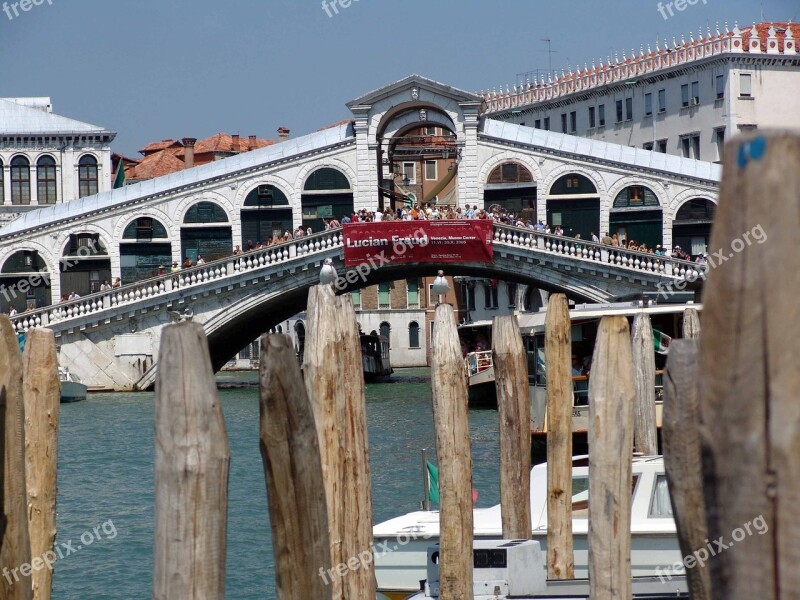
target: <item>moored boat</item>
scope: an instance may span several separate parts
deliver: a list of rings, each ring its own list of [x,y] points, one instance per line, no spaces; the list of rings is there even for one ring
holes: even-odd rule
[[[87,386],[81,382],[78,377],[70,372],[68,368],[64,367],[59,367],[58,371],[61,388],[60,402],[65,403],[75,402],[85,400],[87,396]]]
[[[373,334],[365,334],[361,333],[360,338],[362,357],[362,364],[365,381],[371,382],[382,381],[387,381],[393,372],[390,360],[389,343],[388,339],[384,336]]]
[[[662,457],[636,457],[632,461],[631,536],[631,567],[633,576],[651,576],[660,574],[656,570],[675,563],[681,559]],[[375,567],[379,593],[393,600],[403,598],[419,590],[419,582],[426,577],[427,553],[429,547],[439,541],[439,511],[416,511],[375,525],[373,529],[374,542],[376,550]],[[575,578],[588,578],[588,456],[578,456],[573,459],[573,475],[572,498]],[[546,464],[539,464],[531,469],[531,497],[532,539],[539,542],[544,552],[547,542],[547,475]],[[476,540],[502,540],[500,504],[489,508],[474,508],[474,536]]]

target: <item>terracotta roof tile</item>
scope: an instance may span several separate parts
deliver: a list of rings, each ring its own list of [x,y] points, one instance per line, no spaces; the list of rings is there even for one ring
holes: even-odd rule
[[[778,41],[779,52],[783,52],[784,48],[784,41],[786,37],[786,30],[791,24],[793,36],[796,40],[800,31],[800,25],[786,22],[762,22],[755,25],[761,45],[761,51],[766,53],[767,47],[767,41],[769,37],[769,31],[771,27],[775,28]],[[743,43],[745,49],[749,51],[749,41],[751,37],[753,25],[749,26],[741,26]]]
[[[146,155],[154,153],[168,148],[175,147],[181,148],[182,146],[181,142],[171,139],[170,139],[152,143],[139,150],[140,154]]]
[[[239,136],[237,143],[233,136],[225,133],[219,133],[212,136],[196,142],[194,151],[196,155],[212,152],[242,153],[275,144],[275,140],[264,139],[258,138],[252,139],[246,136]],[[184,156],[186,150],[182,147],[176,152],[176,156]]]
[[[164,151],[151,154],[143,158],[134,167],[125,169],[126,179],[131,180],[139,180],[150,179],[177,172],[186,169],[184,162],[169,151]]]

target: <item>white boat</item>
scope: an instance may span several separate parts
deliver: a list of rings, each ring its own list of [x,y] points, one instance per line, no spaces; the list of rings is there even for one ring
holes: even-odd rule
[[[61,385],[61,391],[60,402],[65,403],[75,402],[85,400],[87,396],[87,386],[81,382],[79,378],[70,372],[68,368],[64,367],[59,367],[58,372]]]
[[[658,576],[656,569],[672,565],[681,559],[662,457],[637,457],[632,462],[631,557],[632,576]],[[415,511],[375,525],[373,529],[375,549],[375,568],[380,598],[398,600],[420,590],[420,581],[426,578],[427,549],[439,540],[439,511]],[[588,578],[588,456],[578,456],[573,459],[573,486],[572,493],[575,578]],[[544,551],[547,543],[547,477],[546,464],[539,464],[531,469],[531,497],[532,539],[539,541]],[[502,540],[500,505],[491,507],[474,509],[474,537],[480,540]]]

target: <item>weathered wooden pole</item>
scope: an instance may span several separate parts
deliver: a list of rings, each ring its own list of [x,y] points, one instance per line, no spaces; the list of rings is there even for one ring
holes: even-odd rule
[[[563,294],[550,294],[545,325],[545,353],[547,369],[547,507],[547,570],[549,579],[570,579],[574,577],[574,556],[572,526],[572,411],[574,394],[571,367],[571,325],[567,297]]]
[[[713,597],[727,600],[795,598],[800,592],[800,545],[800,523],[796,508],[800,502],[800,377],[792,345],[800,334],[800,254],[797,250],[797,230],[800,214],[797,192],[800,187],[800,134],[760,133],[737,137],[726,145],[722,184],[710,247],[722,255],[710,270],[704,292],[703,331],[700,347],[700,389],[701,441],[709,540],[721,539],[728,549],[712,545],[717,555],[710,561]]]
[[[637,452],[647,455],[658,455],[656,420],[655,391],[655,351],[652,327],[649,315],[645,313],[637,313],[634,317],[631,337],[635,393],[634,412],[634,446]]]
[[[161,335],[155,391],[155,532],[153,594],[155,600],[225,598],[227,491],[230,455],[227,435],[220,405],[206,337],[201,325],[189,321],[164,327]]]
[[[9,318],[5,315],[0,315],[0,449],[1,455],[0,486],[2,493],[2,504],[0,508],[0,570],[0,597],[4,600],[31,600],[33,596],[31,575],[32,565],[27,515],[27,500],[25,476],[25,455],[23,382],[22,358],[17,337]]]
[[[693,556],[694,552],[706,546],[708,537],[703,489],[699,431],[698,380],[698,344],[696,340],[682,339],[671,342],[664,380],[665,399],[663,404],[662,435],[665,468],[682,556]],[[686,571],[687,583],[692,600],[711,600],[710,572],[707,563],[694,562]]]
[[[53,547],[56,535],[57,459],[60,401],[60,384],[58,376],[58,361],[53,330],[37,328],[27,332],[24,355],[23,393],[25,408],[26,476],[29,537],[32,557],[46,557],[54,562]],[[50,600],[52,585],[51,563],[32,572],[33,600]]]
[[[469,433],[467,384],[463,372],[463,364],[453,307],[447,304],[440,304],[436,307],[432,354],[432,394],[437,454],[439,463],[440,507],[440,600],[473,600],[473,554],[472,465]]]
[[[260,374],[260,445],[267,488],[273,547],[276,564],[277,596],[281,600],[306,600],[312,598],[331,599],[330,581],[335,575],[331,568],[327,510],[317,434],[313,413],[296,356],[289,338],[282,334],[261,337]]]
[[[701,328],[699,316],[698,312],[696,308],[687,308],[684,310],[683,321],[683,338],[688,339],[699,339]]]
[[[355,566],[359,557],[370,551],[372,542],[372,518],[370,476],[365,402],[360,339],[350,294],[336,296],[331,285],[321,284],[309,290],[304,364],[305,384],[314,413],[319,442],[322,470],[327,502],[332,568],[350,564],[344,574],[335,575],[330,584],[333,598],[351,600],[375,597],[374,565],[363,560]]]
[[[589,386],[589,564],[590,596],[592,600],[618,600],[631,598],[630,524],[632,461],[634,384],[630,333],[627,319],[623,317],[603,317],[600,323],[592,363],[592,371]]]
[[[493,360],[498,406],[500,449],[500,474],[501,514],[503,537],[507,539],[530,539],[532,532],[530,498],[531,443],[530,406],[528,390],[527,359],[516,317],[509,315],[494,318],[492,332]]]

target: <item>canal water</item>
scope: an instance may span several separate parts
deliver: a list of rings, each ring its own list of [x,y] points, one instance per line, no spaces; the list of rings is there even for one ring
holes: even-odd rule
[[[61,406],[58,478],[58,545],[64,558],[56,561],[53,600],[131,599],[140,600],[151,597],[154,507],[154,401],[151,393],[129,394],[92,394],[86,401]],[[219,374],[220,397],[231,448],[229,496],[226,594],[230,600],[274,599],[274,566],[263,469],[259,450],[257,372],[238,372]],[[366,386],[374,518],[378,521],[417,509],[422,496],[421,449],[427,447],[434,458],[435,436],[433,431],[429,369],[400,369],[389,383]],[[499,452],[497,412],[492,410],[470,410],[474,487],[479,493],[476,505],[483,507],[499,503]],[[227,387],[240,382],[245,387]]]

